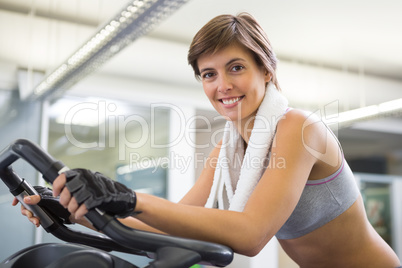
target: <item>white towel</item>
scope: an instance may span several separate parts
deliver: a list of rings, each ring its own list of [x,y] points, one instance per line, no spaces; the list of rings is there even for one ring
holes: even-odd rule
[[[287,99],[278,91],[273,83],[269,83],[263,100],[258,110],[247,148],[244,154],[245,143],[243,139],[231,121],[227,121],[223,136],[222,145],[214,175],[214,179],[210,194],[205,206],[209,208],[229,209],[235,211],[243,211],[244,207],[266,168],[269,162],[269,153],[276,130],[277,123],[286,112],[288,105]]]

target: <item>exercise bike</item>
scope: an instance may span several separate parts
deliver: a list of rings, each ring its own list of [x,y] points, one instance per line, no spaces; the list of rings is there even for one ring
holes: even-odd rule
[[[68,243],[53,243],[39,244],[23,249],[0,262],[0,267],[11,268],[29,267],[34,268],[67,268],[74,267],[97,268],[139,268],[133,264],[109,253],[111,251],[116,251],[150,257],[151,261],[145,268],[186,268],[198,263],[222,267],[226,266],[233,261],[233,251],[229,248],[219,244],[147,232],[130,228],[122,224],[115,218],[95,208],[89,211],[86,216],[96,229],[104,233],[99,235],[77,231],[68,227],[44,207],[26,205],[22,201],[25,196],[37,194],[36,190],[25,180],[17,175],[10,165],[19,159],[23,159],[31,165],[42,174],[44,180],[51,184],[59,174],[69,169],[64,164],[56,160],[37,145],[28,140],[20,139],[13,142],[0,153],[0,177],[13,195],[28,209],[40,218],[41,225],[47,232]]]

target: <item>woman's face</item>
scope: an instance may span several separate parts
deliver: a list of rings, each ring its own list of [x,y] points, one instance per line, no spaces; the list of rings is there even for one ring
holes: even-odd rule
[[[222,49],[214,54],[202,55],[198,60],[198,67],[200,71],[201,79],[205,93],[216,110],[223,116],[232,121],[237,125],[246,123],[256,115],[257,110],[263,99],[265,92],[265,84],[270,81],[271,77],[262,67],[258,66],[251,52],[240,45],[233,45]]]

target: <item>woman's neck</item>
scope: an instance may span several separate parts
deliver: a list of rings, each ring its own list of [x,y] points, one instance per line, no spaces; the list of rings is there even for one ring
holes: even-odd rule
[[[242,137],[246,144],[248,144],[254,125],[255,118],[254,116],[251,118],[246,119],[248,120],[242,120],[234,122],[233,120],[234,127],[235,126],[239,133]]]

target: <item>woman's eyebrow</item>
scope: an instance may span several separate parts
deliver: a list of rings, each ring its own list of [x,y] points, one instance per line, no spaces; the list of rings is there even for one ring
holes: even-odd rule
[[[233,63],[233,62],[240,61],[246,61],[242,58],[234,58],[230,60],[224,65],[227,66]],[[202,69],[201,68],[200,73],[206,72],[204,71],[209,71],[214,70],[214,68],[208,67]]]
[[[207,67],[208,68],[204,68],[200,70],[200,73],[202,73],[206,71],[210,71],[214,69],[213,68]]]
[[[233,63],[233,62],[240,61],[246,61],[242,58],[234,58],[230,60],[226,63],[226,67],[227,66]]]

